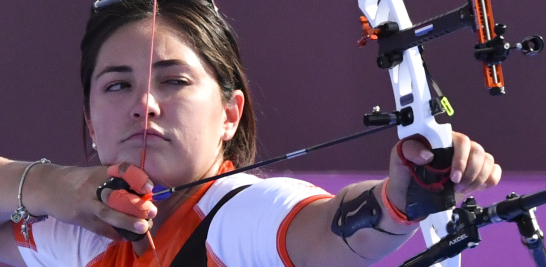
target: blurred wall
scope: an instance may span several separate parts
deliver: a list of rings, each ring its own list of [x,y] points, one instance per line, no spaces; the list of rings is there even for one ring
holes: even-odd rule
[[[243,57],[247,68],[257,113],[259,137],[259,159],[265,159],[364,129],[361,116],[377,104],[386,112],[394,109],[393,95],[387,72],[376,68],[377,44],[359,48],[355,45],[362,33],[358,18],[361,14],[356,1],[293,1],[217,0],[220,11],[226,15],[238,34]],[[80,164],[84,162],[81,128],[82,110],[79,76],[79,44],[92,1],[57,0],[53,1],[4,1],[0,12],[0,155],[11,158],[34,160],[45,156],[60,164]],[[546,54],[528,58],[515,51],[504,65],[507,95],[500,97],[490,97],[483,83],[481,64],[474,60],[472,50],[477,38],[470,30],[462,30],[426,45],[425,58],[436,80],[455,108],[455,116],[450,120],[455,130],[466,133],[492,153],[505,170],[524,171],[543,171],[546,125],[544,115]],[[314,171],[363,171],[386,170],[390,151],[397,139],[396,130],[391,130],[267,168],[271,170]],[[537,0],[494,0],[493,5],[496,21],[508,25],[506,40],[516,42],[531,34],[546,34],[544,13],[546,2]],[[407,1],[407,7],[414,23],[459,7],[465,1],[435,0],[431,1]]]

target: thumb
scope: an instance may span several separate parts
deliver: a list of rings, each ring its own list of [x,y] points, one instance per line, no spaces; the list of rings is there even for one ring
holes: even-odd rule
[[[407,140],[402,143],[401,151],[404,158],[418,165],[425,165],[429,163],[434,159],[434,155],[422,142],[415,140]]]
[[[147,194],[152,192],[153,188],[153,184],[146,173],[142,170],[135,166],[125,162],[119,164],[113,165],[108,168],[108,174],[112,177],[117,177],[121,178],[127,182],[132,190],[139,194]]]
[[[391,154],[389,172],[389,176],[391,179],[391,184],[388,185],[396,192],[405,197],[405,193],[412,177],[411,173],[408,168],[404,163],[405,161],[409,161],[419,165],[424,165],[430,163],[433,159],[434,155],[422,142],[410,139],[401,141],[392,149]]]

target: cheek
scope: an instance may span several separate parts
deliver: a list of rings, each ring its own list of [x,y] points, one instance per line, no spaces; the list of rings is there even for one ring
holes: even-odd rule
[[[222,133],[223,111],[223,107],[219,99],[214,99],[209,95],[205,95],[201,96],[195,96],[190,99],[186,99],[181,105],[180,103],[172,105],[173,121],[172,127],[177,131],[181,141],[185,143],[190,142],[195,145],[215,146],[220,141],[220,137]]]
[[[205,109],[203,105],[198,112],[198,120],[202,127],[200,128],[206,132],[202,133],[210,136],[210,138],[219,138],[220,132],[223,128],[222,123],[224,120],[223,107],[219,99],[212,99],[208,98],[203,101],[208,104]]]
[[[114,107],[116,106],[109,105],[98,99],[91,96],[90,105],[90,120],[93,127],[94,133],[96,138],[98,142],[106,143],[110,141],[110,136],[115,129],[114,125],[118,124],[119,118],[119,112],[120,106]]]

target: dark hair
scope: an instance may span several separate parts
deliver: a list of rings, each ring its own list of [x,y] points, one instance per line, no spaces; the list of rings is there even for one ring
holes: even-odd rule
[[[246,76],[242,65],[238,47],[231,28],[214,9],[213,5],[195,0],[158,0],[157,16],[183,33],[198,52],[201,57],[214,71],[217,81],[221,88],[222,100],[225,103],[230,100],[234,90],[239,89],[244,93],[245,103],[242,116],[237,131],[232,139],[224,143],[223,155],[225,160],[231,160],[237,168],[254,163],[256,151],[256,134],[255,119]],[[81,44],[82,59],[81,64],[81,78],[84,91],[84,100],[85,110],[89,115],[90,107],[89,103],[91,80],[99,51],[102,45],[117,29],[126,24],[152,16],[153,3],[148,0],[124,0],[92,13],[87,25],[86,32]]]

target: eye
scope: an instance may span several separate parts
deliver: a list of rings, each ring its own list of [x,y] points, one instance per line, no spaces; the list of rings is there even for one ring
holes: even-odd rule
[[[185,79],[168,79],[170,80],[166,80],[162,83],[164,84],[178,86],[185,86],[189,84],[189,82]]]
[[[131,86],[129,83],[125,82],[114,82],[116,83],[112,83],[107,86],[105,91],[119,91],[128,88],[132,87]]]

